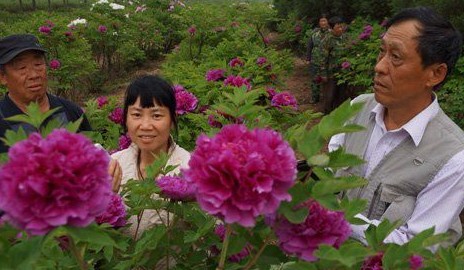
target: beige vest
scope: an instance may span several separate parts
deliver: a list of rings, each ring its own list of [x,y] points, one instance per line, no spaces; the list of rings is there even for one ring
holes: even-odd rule
[[[344,194],[349,198],[359,198],[368,200],[368,207],[363,213],[367,218],[380,220],[387,219],[392,222],[400,219],[403,226],[413,213],[417,196],[435,176],[447,161],[456,154],[464,149],[464,132],[440,109],[438,113],[429,123],[425,130],[420,144],[416,147],[410,135],[383,158],[370,174],[367,186],[350,190]],[[371,111],[377,104],[372,93],[361,97],[366,103],[362,111],[354,118],[353,122],[366,127],[365,131],[346,134],[345,141],[346,151],[353,154],[363,157],[375,123],[375,118],[371,116]],[[449,231],[452,238],[448,244],[453,244],[458,241],[462,233],[461,221],[457,216]],[[350,175],[362,176],[362,165],[337,171],[337,176]]]

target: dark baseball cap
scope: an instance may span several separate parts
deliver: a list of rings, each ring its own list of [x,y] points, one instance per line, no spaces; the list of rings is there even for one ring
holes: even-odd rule
[[[28,34],[18,34],[16,35],[11,35],[0,39],[0,65],[6,64],[19,54],[25,51],[29,50],[33,50],[43,52],[47,52],[39,43],[38,39],[34,35]]]

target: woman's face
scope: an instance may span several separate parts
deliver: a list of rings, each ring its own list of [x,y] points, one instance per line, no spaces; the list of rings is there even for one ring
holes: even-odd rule
[[[128,107],[126,123],[128,134],[132,141],[139,147],[141,151],[150,152],[154,154],[158,154],[162,151],[167,153],[171,128],[172,126],[172,121],[168,107],[158,105],[154,102],[155,106],[148,108],[142,108],[139,97],[134,104]]]

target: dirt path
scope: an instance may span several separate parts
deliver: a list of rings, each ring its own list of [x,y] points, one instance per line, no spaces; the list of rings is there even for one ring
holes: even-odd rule
[[[301,58],[295,56],[294,61],[294,69],[291,75],[284,80],[284,90],[288,91],[294,95],[298,102],[300,112],[310,109],[314,111],[320,111],[320,106],[318,105],[310,104],[310,92],[311,94],[310,85],[310,81],[308,67],[309,64]]]

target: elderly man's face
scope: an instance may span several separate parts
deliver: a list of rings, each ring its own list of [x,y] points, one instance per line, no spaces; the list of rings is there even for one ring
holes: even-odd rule
[[[376,75],[374,79],[374,88],[376,100],[387,108],[407,108],[414,110],[421,108],[430,103],[432,88],[436,83],[434,75],[435,64],[423,69],[421,57],[417,51],[418,45],[417,36],[418,38],[420,24],[414,20],[409,20],[397,24],[390,27],[384,36],[382,40],[381,48],[375,68]]]
[[[0,71],[0,82],[7,87],[10,97],[14,100],[23,104],[28,104],[33,101],[37,101],[45,96],[47,88],[47,82],[46,63],[43,54],[38,52],[29,50],[22,53],[17,56],[11,61],[4,65],[4,71]]]

